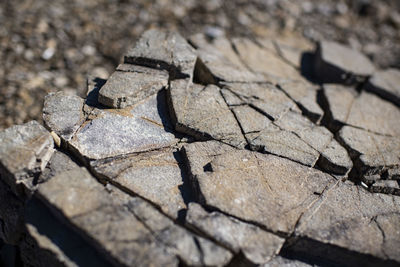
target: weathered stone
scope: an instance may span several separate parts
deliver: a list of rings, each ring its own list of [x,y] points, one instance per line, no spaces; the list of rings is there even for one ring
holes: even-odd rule
[[[290,65],[284,61],[275,53],[256,44],[248,39],[240,38],[235,38],[232,42],[237,50],[240,57],[243,61],[252,71],[265,74],[272,79],[270,79],[271,82],[275,82],[278,80],[297,79],[301,79],[299,72],[294,68]]]
[[[291,108],[295,106],[295,103],[288,97],[283,92],[273,85],[268,83],[224,83],[223,86],[229,90],[233,92],[238,96],[242,98],[246,103],[250,104],[269,116],[274,119],[277,119],[281,116]]]
[[[228,106],[236,106],[246,104],[246,101],[242,99],[239,95],[226,88],[222,88],[221,91],[221,93],[224,98],[224,99]]]
[[[35,121],[31,121],[22,125],[13,126],[1,132],[0,133],[0,172],[2,180],[9,185],[14,193],[18,195],[23,194],[25,189],[28,194],[35,186],[35,179],[45,167],[54,151],[53,146],[54,146],[53,139],[48,131],[42,126]]]
[[[69,95],[62,91],[56,93],[52,93],[48,94],[45,98],[43,112],[43,120],[47,128],[53,131],[65,141],[69,141],[78,129],[85,119],[83,109],[84,101],[81,97],[74,95]]]
[[[137,198],[130,201],[128,205],[129,208],[136,217],[149,229],[154,233],[156,240],[165,246],[167,251],[177,255],[185,264],[192,266],[221,266],[227,264],[233,255],[227,250],[219,246],[204,238],[195,235],[183,228],[175,224],[157,211],[148,204]]]
[[[187,214],[186,221],[189,224],[193,226],[225,246],[236,252],[242,251],[246,258],[255,263],[265,263],[278,253],[284,242],[284,239],[270,233],[264,231],[253,225],[245,223],[231,217],[229,217],[219,212],[207,213],[198,203],[191,203]]]
[[[296,112],[289,111],[277,121],[274,123],[283,129],[294,133],[313,148],[319,152],[323,158],[323,168],[338,174],[344,174],[353,167],[351,160],[346,150],[335,140],[332,133],[324,127],[316,125],[300,114]]]
[[[134,65],[122,64],[110,77],[99,92],[98,101],[102,104],[114,108],[124,108],[133,105],[150,96],[156,93],[168,85],[168,72]]]
[[[321,41],[318,45],[315,57],[315,69],[314,67],[315,74],[320,81],[326,83],[333,83],[352,84],[363,81],[374,72],[375,68],[367,57],[358,51],[350,48],[341,44],[329,41]]]
[[[327,123],[329,128],[335,132],[341,128],[343,124],[347,122],[350,112],[352,106],[356,97],[357,97],[357,92],[353,88],[340,85],[324,85],[323,90],[324,98],[322,104],[324,107],[327,118]]]
[[[394,103],[398,106],[400,106],[400,71],[397,69],[386,69],[388,70],[378,71],[372,75],[372,76],[368,81],[365,87],[366,90],[373,92],[383,98]]]
[[[154,29],[150,29],[142,34],[141,38],[139,39],[134,48],[129,50],[124,57],[125,63],[135,64],[158,69],[165,69],[169,71],[172,78],[180,78],[185,77],[192,78],[197,57],[194,48],[190,46],[182,36],[175,32],[163,31]]]
[[[371,131],[382,134],[394,136],[400,136],[400,110],[396,106],[391,103],[384,100],[372,94],[366,92],[362,92],[354,101],[349,114],[348,118],[346,122],[347,124],[362,128]]]
[[[197,48],[196,52],[200,60],[196,63],[195,76],[198,82],[206,84],[215,84],[220,81],[233,82],[257,82],[266,81],[265,76],[251,72],[244,66],[232,47],[230,42],[223,37],[214,39],[210,43],[206,40],[205,36],[201,34],[198,34],[190,37],[190,40]]]
[[[308,250],[311,254],[323,251],[323,248],[333,246],[346,249],[348,254],[354,253],[353,257],[337,257],[334,252],[336,248],[332,248],[330,254],[318,255],[335,262],[350,265],[357,263],[369,265],[384,264],[375,258],[383,260],[394,260],[399,261],[400,251],[400,244],[398,223],[400,219],[399,206],[399,199],[394,197],[380,194],[372,194],[361,188],[350,184],[338,182],[339,183],[326,191],[319,202],[312,208],[305,212],[301,218],[295,233],[302,238],[308,238],[317,241],[320,249],[314,249],[305,243],[296,249],[303,250]],[[395,266],[394,261],[385,263]],[[366,255],[371,255],[377,258],[366,257]]]
[[[179,211],[186,208],[181,192],[184,188],[179,162],[175,159],[177,152],[171,149],[160,150],[131,155],[126,157],[94,161],[90,163],[93,171],[99,176],[112,183],[144,198],[159,206],[163,212],[173,218],[177,219]]]
[[[79,230],[101,251],[112,258],[114,262],[119,262],[124,265],[131,266],[139,264],[177,265],[177,261],[174,256],[166,252],[162,246],[157,244],[151,232],[128,210],[122,204],[119,199],[110,195],[101,184],[96,181],[84,168],[64,172],[53,177],[39,188],[38,192],[40,199],[62,218]]]
[[[324,113],[320,106],[318,105],[317,100],[317,96],[318,92],[317,87],[311,84],[307,83],[303,81],[288,81],[279,83],[279,87],[283,90],[289,95],[291,99],[293,99],[302,110],[305,115],[310,118],[313,122],[317,122],[323,117]]]
[[[334,181],[332,177],[321,172],[298,164],[288,160],[271,155],[265,155],[243,150],[236,150],[226,153],[215,152],[213,159],[204,165],[203,173],[192,172],[201,169],[190,167],[194,184],[198,186],[199,200],[204,204],[211,207],[215,207],[224,212],[247,221],[256,222],[274,232],[290,233],[301,215],[312,203],[318,200],[318,194],[322,193],[328,185]],[[198,157],[195,151],[192,155],[190,144],[183,146],[190,165],[193,158],[198,162]],[[215,146],[211,143],[211,147]]]
[[[348,126],[344,126],[338,134],[341,140],[349,149],[351,158],[356,159],[356,167],[358,168],[362,175],[381,174],[389,169],[400,165],[400,140],[397,138],[374,134],[363,130]]]
[[[239,126],[232,113],[222,97],[218,87],[214,85],[202,86],[195,84],[189,84],[184,80],[171,81],[169,92],[169,99],[170,111],[172,119],[175,123],[175,129],[179,132],[183,132],[201,140],[212,138],[237,147],[244,147],[246,142],[242,134]]]
[[[95,109],[93,113],[77,132],[69,143],[70,147],[81,157],[92,159],[99,159],[132,153],[167,147],[177,142],[174,134],[170,133],[168,111],[165,102],[165,92],[161,91],[156,95],[151,96],[134,106],[124,109],[112,110],[103,110]]]

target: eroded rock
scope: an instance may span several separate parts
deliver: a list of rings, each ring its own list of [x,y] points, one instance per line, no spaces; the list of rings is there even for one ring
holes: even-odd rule
[[[262,230],[254,225],[248,224],[218,212],[207,213],[198,203],[190,203],[186,221],[188,224],[192,225],[220,243],[236,252],[242,251],[246,258],[255,263],[264,263],[270,260],[273,256],[277,254],[283,244],[284,239]]]
[[[22,125],[13,126],[1,132],[0,133],[0,173],[3,181],[9,185],[14,193],[18,195],[31,192],[34,188],[36,183],[35,179],[43,170],[50,159],[54,151],[53,146],[54,146],[53,139],[50,134],[45,128],[35,121],[31,121]]]
[[[175,32],[161,31],[156,29],[152,29],[145,32],[138,41],[135,46],[135,47],[129,50],[124,57],[124,62],[158,69],[167,69],[172,77],[183,77],[192,78],[193,72],[197,57],[194,50],[181,35]]]
[[[372,76],[368,81],[365,87],[365,89],[374,93],[385,99],[394,103],[400,106],[400,71],[396,69],[388,69],[386,70],[378,71],[372,75]]]
[[[315,57],[315,69],[314,67],[315,74],[320,81],[326,83],[354,84],[363,81],[374,72],[375,68],[367,57],[360,52],[338,43],[329,41],[321,41],[318,45]]]
[[[100,103],[111,108],[124,108],[133,105],[150,96],[156,93],[167,86],[169,77],[168,72],[144,67],[127,64],[122,64],[117,69],[109,78],[102,88],[100,89],[98,98]]]
[[[236,150],[226,153],[221,153],[216,150],[213,159],[203,165],[204,169],[199,174],[200,168],[190,168],[194,184],[198,186],[199,200],[204,204],[218,209],[247,221],[255,222],[274,232],[290,233],[294,228],[296,222],[301,215],[312,203],[318,199],[318,194],[322,193],[328,185],[335,181],[332,177],[321,172],[303,166],[285,159],[270,155],[265,155],[250,151]],[[198,162],[198,157],[189,144],[184,146],[189,164],[193,158]],[[215,147],[211,142],[210,146]]]
[[[221,95],[218,87],[214,85],[203,86],[196,84],[189,84],[184,80],[176,80],[171,82],[169,92],[169,99],[170,111],[172,118],[175,123],[175,129],[179,132],[191,135],[200,140],[214,139],[238,147],[244,147],[246,142],[234,116]]]

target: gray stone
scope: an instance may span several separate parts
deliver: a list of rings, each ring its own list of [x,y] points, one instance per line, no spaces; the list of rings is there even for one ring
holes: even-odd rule
[[[175,127],[176,131],[188,134],[200,140],[208,139],[212,138],[237,147],[243,147],[246,143],[239,126],[232,113],[222,97],[218,87],[214,85],[202,86],[195,84],[189,84],[184,80],[176,80],[171,82],[169,90],[169,102],[172,119],[175,123]]]
[[[318,105],[317,100],[318,89],[316,86],[304,81],[287,81],[279,83],[279,87],[287,93],[290,97],[292,99],[296,102],[298,106],[300,106],[305,115],[315,122],[319,122],[322,117],[324,113],[320,106]]]
[[[368,81],[365,87],[366,90],[373,92],[383,98],[394,103],[398,106],[400,106],[400,71],[397,69],[388,69],[386,70],[378,71],[372,75],[372,76]]]
[[[215,84],[220,81],[233,82],[259,82],[266,81],[266,79],[263,75],[254,73],[248,70],[243,64],[233,49],[230,42],[224,37],[217,38],[208,43],[205,36],[201,34],[198,34],[190,37],[190,40],[197,48],[196,52],[199,58],[199,59],[196,65],[195,74],[198,81],[204,84]]]
[[[74,95],[69,95],[62,91],[56,93],[52,93],[48,94],[45,98],[43,112],[43,120],[47,128],[53,131],[65,141],[69,141],[78,129],[85,119],[85,116],[83,111],[84,101],[81,97]]]
[[[268,81],[275,83],[278,81],[290,79],[291,80],[302,79],[301,76],[297,70],[283,60],[277,53],[270,50],[264,48],[248,39],[242,38],[235,38],[232,42],[238,52],[239,56],[248,67],[253,71],[257,73],[261,73],[266,75]]]
[[[255,222],[274,232],[281,232],[289,234],[293,231],[297,221],[303,212],[318,199],[318,194],[322,193],[329,184],[333,183],[334,179],[330,176],[314,169],[311,169],[288,160],[271,155],[265,155],[243,150],[235,150],[224,153],[216,150],[214,143],[209,143],[209,152],[214,149],[214,156],[210,156],[212,161],[204,164],[203,173],[197,166],[202,153],[196,154],[196,149],[190,148],[193,144],[184,145],[185,154],[189,163],[193,181],[198,188],[198,198],[204,205],[217,208],[226,213],[250,222]],[[194,158],[194,169],[192,164]]]
[[[129,50],[124,57],[125,63],[135,64],[158,69],[167,69],[172,77],[183,77],[181,76],[192,78],[197,57],[194,48],[190,46],[182,36],[175,32],[163,31],[154,29],[150,29],[142,34],[141,38],[139,39],[134,48]]]
[[[190,266],[222,266],[228,263],[232,257],[232,254],[227,250],[217,245],[206,239],[190,233],[189,231],[177,225],[155,210],[148,204],[141,200],[136,198],[129,202],[128,207],[143,224],[154,233],[157,241],[165,246],[167,250],[176,255],[186,264]]]
[[[351,125],[365,129],[369,131],[386,135],[396,136],[400,136],[400,110],[396,106],[391,103],[381,99],[375,95],[366,92],[362,92],[355,100],[352,106],[346,123]]]
[[[129,107],[124,109],[115,109],[103,110],[95,109],[92,114],[76,133],[69,143],[70,148],[81,157],[91,159],[99,159],[132,153],[145,151],[167,147],[177,142],[174,134],[170,133],[168,111],[165,102],[165,92],[161,91],[159,94],[150,96],[133,107]]]
[[[98,101],[103,105],[114,108],[124,108],[133,105],[150,96],[156,93],[167,86],[169,77],[167,71],[153,69],[134,65],[121,64],[102,87],[99,92]]]
[[[9,185],[14,193],[18,195],[31,192],[35,187],[35,179],[45,167],[50,159],[54,151],[53,146],[54,146],[53,139],[50,134],[45,128],[35,121],[31,121],[22,125],[13,126],[1,132],[0,133],[0,172],[2,180]]]
[[[351,253],[352,251],[364,255],[371,255],[383,260],[394,260],[399,261],[400,252],[399,239],[399,201],[391,196],[379,194],[373,194],[357,186],[351,184],[338,182],[335,186],[324,192],[320,201],[310,209],[304,213],[300,220],[297,228],[295,234],[301,237],[309,238],[320,242],[320,247],[328,246],[334,246],[346,249]],[[335,258],[334,260],[339,263],[344,260],[350,260],[346,264],[353,264],[357,262],[361,264],[373,265],[373,261],[363,256],[357,261],[357,254],[351,258]],[[332,257],[333,253],[331,254],[319,255],[327,258]],[[313,249],[304,245],[303,249]],[[392,261],[390,265],[394,265]]]
[[[91,162],[91,168],[97,176],[101,177],[107,181],[132,192],[150,201],[162,209],[162,211],[169,216],[176,219],[180,210],[187,208],[182,197],[181,190],[183,190],[183,180],[179,164],[174,155],[175,150],[169,149],[159,150],[130,155],[126,157],[94,161]]]
[[[353,84],[358,82],[362,82],[369,76],[373,74],[375,68],[367,57],[358,51],[338,43],[329,41],[321,41],[318,45],[315,57],[315,67],[314,69],[316,77],[322,82],[327,83],[332,83]]]
[[[348,126],[344,126],[338,134],[341,140],[349,149],[351,158],[356,159],[356,166],[361,174],[362,175],[381,174],[392,168],[399,168],[400,164],[400,140],[397,138],[375,134],[364,130]]]
[[[260,229],[260,228],[253,225],[242,222],[234,218],[225,215],[219,212],[207,213],[198,203],[190,203],[186,219],[186,222],[220,243],[236,252],[242,251],[246,258],[255,263],[264,263],[270,260],[273,256],[277,254],[284,243],[284,239]]]
[[[287,96],[283,92],[273,85],[268,83],[224,83],[223,87],[233,92],[238,96],[245,102],[253,106],[269,116],[274,119],[277,119],[290,109],[296,105],[291,99]]]

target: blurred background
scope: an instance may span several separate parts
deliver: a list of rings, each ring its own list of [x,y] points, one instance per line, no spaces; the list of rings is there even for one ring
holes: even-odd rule
[[[400,0],[344,0],[340,1],[316,0],[305,1],[293,0],[170,0],[51,0],[0,0],[0,130],[15,124],[20,124],[33,119],[41,121],[41,111],[44,97],[48,92],[62,90],[81,95],[86,91],[86,76],[91,75],[106,79],[113,71],[127,48],[133,45],[142,32],[151,27],[175,29],[185,36],[200,32],[213,36],[224,35],[228,36],[271,37],[288,34],[301,35],[313,41],[324,39],[340,41],[362,51],[370,57],[377,66],[382,68],[393,67],[400,68]]]

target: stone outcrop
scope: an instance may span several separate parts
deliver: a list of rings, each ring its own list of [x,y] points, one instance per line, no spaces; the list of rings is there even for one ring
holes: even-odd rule
[[[210,39],[199,33],[187,39],[174,32],[164,32],[153,29],[145,32],[107,81],[96,78],[89,78],[86,99],[60,92],[49,94],[45,99],[43,114],[45,128],[35,121],[11,127],[0,133],[0,240],[18,249],[19,261],[26,266],[306,266],[314,265],[331,266],[399,266],[400,260],[400,110],[397,101],[397,70],[379,71],[360,53],[336,43],[321,42],[316,51],[315,76],[320,84],[316,84],[302,76],[301,52],[313,46],[306,41],[214,37]]]

